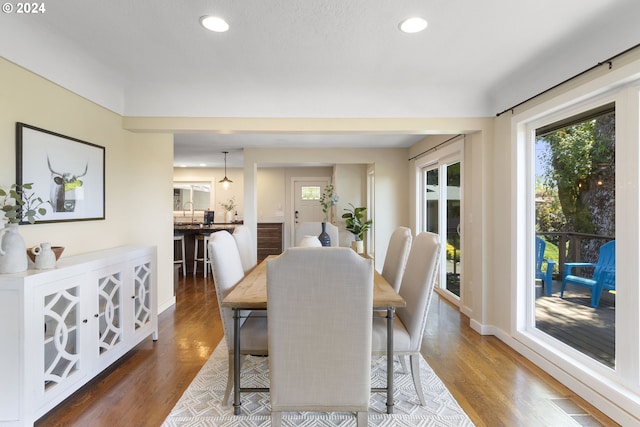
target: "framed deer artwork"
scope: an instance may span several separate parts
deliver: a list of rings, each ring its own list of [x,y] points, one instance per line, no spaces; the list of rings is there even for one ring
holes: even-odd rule
[[[46,214],[37,216],[36,223],[70,221],[101,220],[105,218],[105,148],[101,146],[26,124],[18,122],[16,126],[16,181],[17,185],[32,184],[32,189],[24,191],[46,202],[42,205],[46,210]]]

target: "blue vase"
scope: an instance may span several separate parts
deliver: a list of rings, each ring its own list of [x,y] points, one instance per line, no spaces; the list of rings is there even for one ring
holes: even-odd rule
[[[327,247],[331,246],[331,239],[329,235],[326,231],[326,222],[322,222],[322,231],[318,238],[320,241],[323,247]]]

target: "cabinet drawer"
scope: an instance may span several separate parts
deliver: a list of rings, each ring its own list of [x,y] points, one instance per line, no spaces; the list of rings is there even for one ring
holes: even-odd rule
[[[257,254],[259,259],[263,259],[269,255],[277,255],[282,253],[283,243],[283,223],[259,223],[257,229]]]

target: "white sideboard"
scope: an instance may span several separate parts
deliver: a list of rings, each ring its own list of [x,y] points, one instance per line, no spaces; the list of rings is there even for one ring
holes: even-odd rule
[[[150,335],[157,340],[157,276],[155,247],[119,247],[60,259],[53,270],[30,270],[21,273],[0,275],[0,426],[32,426],[35,421]]]

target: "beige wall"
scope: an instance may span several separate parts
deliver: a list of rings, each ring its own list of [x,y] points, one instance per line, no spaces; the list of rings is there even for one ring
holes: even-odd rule
[[[22,122],[105,147],[106,166],[105,173],[106,220],[26,225],[19,226],[28,247],[43,242],[64,246],[66,256],[117,246],[132,244],[158,246],[158,302],[161,309],[173,304],[173,264],[164,261],[172,258],[172,239],[171,193],[173,148],[171,136],[151,133],[136,134],[123,130],[121,117],[5,60],[0,58],[0,79],[3,83],[0,101],[0,186],[7,186],[15,182],[15,122]]]
[[[245,221],[250,227],[254,227],[257,222],[256,216],[251,212],[257,212],[256,200],[257,184],[257,166],[261,164],[297,164],[302,163],[315,164],[375,164],[376,178],[376,237],[375,247],[379,249],[376,254],[376,268],[381,269],[389,237],[395,227],[399,224],[407,224],[409,200],[406,185],[407,149],[289,149],[246,149],[244,158],[245,170]]]
[[[338,164],[335,168],[335,173],[336,191],[339,196],[339,200],[335,210],[336,217],[333,222],[339,227],[340,241],[340,246],[349,246],[354,239],[354,235],[350,232],[345,230],[345,221],[342,217],[345,208],[350,208],[349,203],[357,207],[367,206],[367,164]],[[374,215],[378,214],[374,209]],[[368,232],[364,240],[368,238]]]

